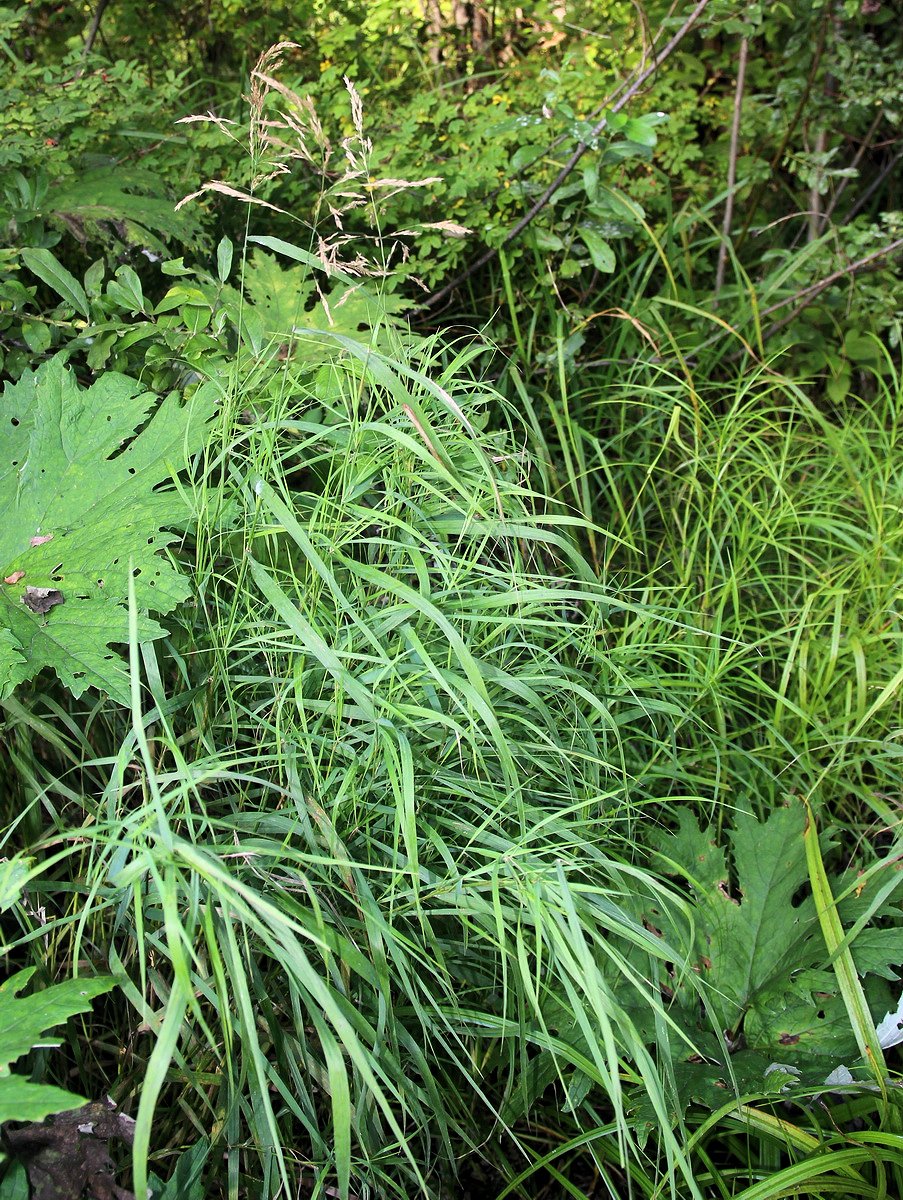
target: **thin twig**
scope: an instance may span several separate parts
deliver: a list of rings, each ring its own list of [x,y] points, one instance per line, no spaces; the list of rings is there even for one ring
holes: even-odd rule
[[[826,128],[820,128],[816,134],[814,149],[816,164],[810,187],[809,194],[807,229],[807,243],[812,243],[820,236],[823,221],[822,193],[821,188],[824,175],[824,158],[828,141],[828,134]]]
[[[420,0],[426,23],[426,30],[428,45],[428,56],[431,63],[434,67],[438,67],[441,61],[442,53],[441,38],[443,26],[443,19],[439,0]]]
[[[750,232],[751,227],[762,194],[782,160],[786,149],[807,105],[824,50],[826,39],[826,23],[824,19],[820,25],[818,41],[816,45],[805,85],[794,114],[787,126],[780,144],[772,156],[766,176],[754,188],[747,202],[747,213],[745,222],[737,241],[737,247],[742,246]]]
[[[560,188],[606,125],[610,115],[617,113],[639,92],[649,79],[681,43],[708,5],[711,0],[699,0],[692,12],[677,32],[651,63],[591,130],[587,140],[579,142],[575,150],[556,176],[526,214],[507,232],[499,246],[489,248],[456,277],[430,296],[419,306],[419,310],[432,308],[454,291],[477,271],[498,256],[501,250],[508,245],[524,231],[547,205],[552,197]]]
[[[885,114],[883,108],[879,106],[877,113],[849,165],[848,171],[857,171],[859,164],[870,144]],[[851,179],[851,176],[845,176],[840,183],[825,211],[825,222],[830,219]]]
[[[852,263],[840,268],[799,292],[762,310],[759,316],[764,317],[797,300],[807,299],[818,294],[827,287],[846,275],[855,274],[879,259],[886,257],[899,249],[903,248],[903,237],[902,237]]]
[[[797,305],[789,315],[775,322],[765,330],[762,336],[763,342],[788,325],[819,295],[832,284],[847,276],[852,276],[872,267],[880,260],[903,248],[903,236],[881,248],[843,267],[788,297],[769,306],[761,311],[760,317],[765,317],[791,304]],[[741,356],[741,350],[727,361],[733,361]]]
[[[607,110],[611,110],[625,88],[630,87],[639,74],[644,71],[649,57],[646,41],[648,32],[646,28],[646,16],[638,0],[632,0],[638,11],[638,16],[643,34],[643,47],[641,60],[632,72],[619,81],[611,92],[599,103],[595,104],[588,114],[588,120],[594,119]],[[536,157],[506,176],[504,183],[497,186],[487,193],[486,200],[490,202],[511,183],[520,179],[540,160],[553,153],[559,145],[568,140],[571,135],[566,131],[557,135],[541,150],[537,151]],[[650,38],[650,45],[655,41]]]
[[[817,240],[825,226],[827,218],[824,213],[823,191],[827,158],[828,130],[824,124],[816,133],[814,151],[816,164],[809,195],[809,206],[810,213],[807,229],[807,241],[811,243]],[[837,81],[830,69],[826,74],[823,87],[823,96],[828,106],[835,94]],[[838,19],[834,6],[833,0],[829,0],[827,10],[830,14],[835,33],[835,39],[839,39],[840,33]]]
[[[848,224],[871,198],[874,193],[881,187],[887,178],[896,168],[903,157],[903,148],[901,148],[890,160],[872,182],[851,207],[841,223]]]
[[[728,189],[723,220],[722,239],[719,249],[715,282],[715,297],[719,294],[723,285],[733,216],[741,119],[749,45],[749,38],[745,36],[741,39],[734,101],[730,142],[727,185]]]
[[[85,69],[86,61],[90,54],[99,33],[102,19],[105,11],[109,4],[110,0],[98,0],[91,23],[87,32],[81,58],[81,63],[74,78],[80,78]]]

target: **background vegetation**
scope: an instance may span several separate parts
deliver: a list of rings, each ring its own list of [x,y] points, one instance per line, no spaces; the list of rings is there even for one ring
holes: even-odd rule
[[[900,807],[903,700],[901,382],[901,8],[888,0],[828,0],[796,5],[559,0],[539,4],[326,0],[34,3],[1,9],[0,350],[6,387],[0,402],[0,732],[0,905],[6,982],[0,986],[0,1200],[270,1198],[743,1198],[903,1195]]]

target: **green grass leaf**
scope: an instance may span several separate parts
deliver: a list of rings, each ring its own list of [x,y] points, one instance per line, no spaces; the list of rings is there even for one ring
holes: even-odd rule
[[[876,1030],[850,947],[844,944],[844,932],[822,858],[814,815],[808,800],[805,805],[805,842],[806,858],[819,921],[859,1051],[881,1089],[885,1089],[886,1065]]]

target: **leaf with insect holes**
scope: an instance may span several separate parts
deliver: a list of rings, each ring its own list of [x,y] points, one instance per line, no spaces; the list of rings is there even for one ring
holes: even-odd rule
[[[171,480],[201,443],[214,407],[212,393],[200,388],[186,404],[174,393],[160,401],[123,375],[109,373],[84,390],[59,356],[7,386],[0,400],[0,505],[4,514],[0,537],[0,698],[45,667],[51,667],[76,697],[92,685],[127,704],[129,679],[121,658],[109,647],[128,641],[128,563],[134,564],[139,639],[152,639],[166,632],[147,612],[167,613],[189,597],[189,583],[162,553],[177,535],[169,531],[186,523],[188,510]]]
[[[700,829],[691,813],[682,812],[677,832],[655,837],[656,865],[686,882],[692,910],[693,930],[687,950],[687,961],[674,970],[670,1013],[691,1044],[673,1039],[680,1104],[694,1100],[716,1105],[726,1089],[769,1090],[768,1068],[784,1063],[793,1080],[820,1083],[837,1063],[856,1056],[856,1043],[819,926],[809,887],[803,832],[805,817],[802,805],[777,808],[762,823],[750,814],[738,813],[727,836],[729,852],[711,829]],[[890,994],[880,978],[875,955],[870,944],[857,961],[861,971],[876,971],[863,986],[875,1012]],[[665,911],[646,912],[645,920],[678,945],[682,934]],[[706,1006],[701,1006],[697,980],[703,983]]]
[[[27,677],[27,664],[20,645],[10,630],[0,627],[0,699],[9,695],[17,684]]]

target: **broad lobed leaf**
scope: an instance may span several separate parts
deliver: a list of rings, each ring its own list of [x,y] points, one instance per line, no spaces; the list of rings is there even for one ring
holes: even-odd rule
[[[201,443],[214,406],[211,391],[201,388],[186,403],[173,393],[160,402],[124,375],[110,373],[83,389],[59,356],[7,387],[0,401],[3,452],[0,458],[0,500],[6,517],[0,533],[0,643],[0,698],[45,667],[51,667],[76,697],[92,685],[127,703],[127,677],[122,662],[109,646],[128,641],[128,564],[134,565],[140,639],[153,639],[166,631],[143,612],[167,613],[189,596],[189,583],[161,553],[176,535],[162,531],[184,524],[188,513],[176,489],[167,485]],[[28,587],[58,589],[63,600],[46,613],[33,613],[23,602]]]
[[[811,900],[794,904],[794,895],[807,881],[801,809],[779,808],[762,824],[748,814],[738,813],[730,835],[733,868],[731,872],[725,851],[714,843],[712,830],[701,831],[690,814],[684,813],[677,833],[657,839],[658,854],[689,881],[697,904],[696,964],[710,985],[713,1005],[722,1028],[739,1034],[745,1014],[776,986],[786,986],[792,971],[814,964],[822,953]]]
[[[17,973],[0,986],[0,1069],[5,1069],[43,1040],[47,1031],[68,1020],[71,1016],[89,1011],[94,998],[113,989],[116,980],[108,976],[71,979],[23,997],[19,994],[29,982],[34,972],[29,969]]]
[[[84,979],[71,979],[23,997],[17,995],[29,984],[35,970],[31,968],[19,972],[0,985],[0,1124],[9,1120],[33,1122],[42,1121],[46,1116],[78,1107],[85,1102],[83,1097],[54,1086],[35,1083],[10,1072],[10,1065],[40,1042],[46,1044],[46,1032],[75,1015],[90,1011],[92,999],[115,987],[115,980],[107,976]]]
[[[78,1108],[85,1103],[85,1098],[55,1086],[34,1083],[20,1076],[0,1074],[0,1123],[13,1120],[21,1122],[38,1122],[50,1115]]]
[[[766,1090],[768,1068],[786,1062],[803,1082],[821,1083],[836,1064],[856,1054],[855,1042],[808,891],[803,808],[779,807],[763,821],[739,812],[729,833],[730,856],[719,843],[714,829],[700,829],[691,813],[682,813],[677,832],[655,838],[658,860],[669,873],[683,876],[690,888],[694,926],[688,961],[675,974],[671,1015],[699,1054],[673,1038],[680,1103],[695,1100],[714,1105],[726,1088],[751,1091]],[[895,977],[888,964],[903,959],[899,930],[868,930],[861,933],[861,952],[852,944],[860,972],[874,974],[865,984],[873,1011],[882,1011],[888,995],[886,984],[876,976]],[[680,941],[679,930],[669,927],[666,915],[658,911],[653,915],[667,937]],[[704,984],[707,1012],[700,1006],[696,981]]]

